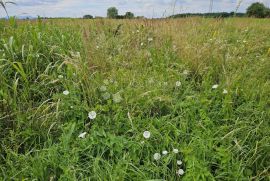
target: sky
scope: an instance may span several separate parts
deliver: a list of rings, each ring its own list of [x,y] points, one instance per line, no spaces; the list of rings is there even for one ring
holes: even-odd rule
[[[7,5],[7,9],[10,15],[15,16],[32,16],[34,17],[38,15],[45,17],[81,17],[86,14],[90,14],[94,16],[106,16],[107,9],[114,6],[119,10],[119,14],[125,14],[125,12],[129,11],[133,12],[136,16],[144,16],[150,18],[166,17],[173,14],[190,12],[209,12],[209,5],[210,0],[13,0],[18,5],[13,5],[11,4]],[[214,0],[213,7],[213,12],[230,12],[235,10],[237,6],[239,0]],[[243,1],[239,9],[239,12],[244,12],[249,5],[254,2],[263,2],[266,6],[270,6],[270,0],[241,0]],[[3,9],[0,9],[0,15],[1,17],[5,16]]]

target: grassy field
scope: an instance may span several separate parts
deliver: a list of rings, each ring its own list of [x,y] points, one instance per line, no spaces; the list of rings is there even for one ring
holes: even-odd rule
[[[244,18],[218,19],[189,18],[176,20],[56,20],[18,21],[12,19],[7,22],[0,22],[0,162],[0,180],[119,180],[166,180],[170,181],[179,180],[193,181],[206,180],[270,180],[270,30],[270,19],[248,19]]]

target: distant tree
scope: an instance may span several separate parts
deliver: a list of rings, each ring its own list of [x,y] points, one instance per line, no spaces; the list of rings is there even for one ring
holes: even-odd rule
[[[268,15],[267,14],[268,8],[266,7],[265,6],[263,3],[257,2],[252,4],[247,8],[247,14],[249,17],[264,18]]]
[[[84,14],[83,19],[93,19],[93,16],[91,15],[85,15]]]
[[[118,14],[118,11],[116,7],[110,7],[109,9],[108,7],[107,14],[108,19],[109,18],[113,18],[113,19],[117,18]]]
[[[125,18],[129,19],[133,19],[134,18],[134,14],[131,12],[126,12],[125,17]]]

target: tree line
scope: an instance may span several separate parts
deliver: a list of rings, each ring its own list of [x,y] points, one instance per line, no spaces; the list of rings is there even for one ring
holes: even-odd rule
[[[231,13],[226,12],[206,13],[185,13],[169,16],[169,18],[176,18],[195,17],[201,17],[218,18],[237,17],[246,17],[265,18],[270,18],[270,9],[264,5],[265,4],[259,2],[255,2],[248,7],[246,13],[242,13],[230,12]],[[130,12],[126,12],[125,15],[119,15],[118,13],[118,9],[115,7],[111,7],[107,9],[107,18],[114,19],[131,19],[135,18],[134,13]],[[82,17],[85,19],[91,19],[95,18],[91,15],[86,15]],[[140,17],[136,17],[137,18],[145,18],[142,16],[138,16]],[[98,18],[100,17],[95,17]]]

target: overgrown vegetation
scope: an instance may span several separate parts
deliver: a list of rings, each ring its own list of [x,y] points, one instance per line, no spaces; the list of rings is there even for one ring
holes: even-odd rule
[[[136,20],[132,21],[120,20],[43,20],[18,22],[13,18],[8,22],[1,22],[0,33],[0,180],[149,180],[153,179],[172,180],[269,180],[270,144],[269,126],[270,114],[270,58],[269,19],[214,19],[192,18],[173,20]]]

